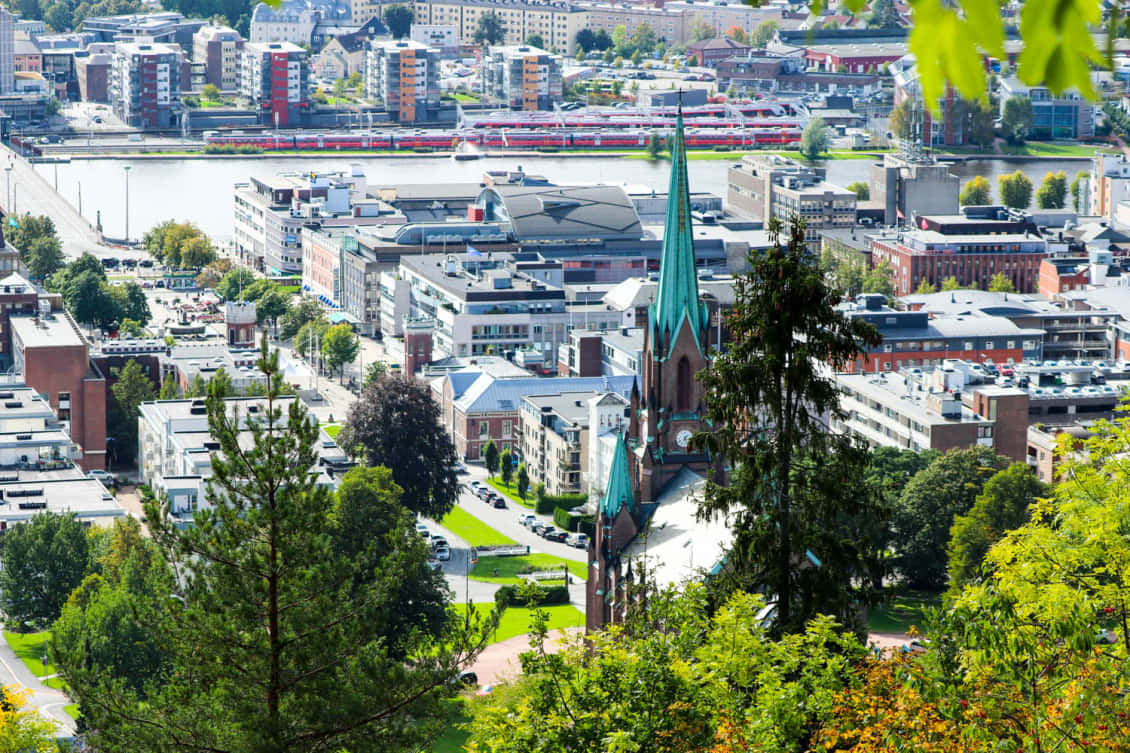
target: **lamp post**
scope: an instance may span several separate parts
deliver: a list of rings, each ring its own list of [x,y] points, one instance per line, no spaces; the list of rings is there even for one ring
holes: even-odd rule
[[[125,239],[127,246],[129,242],[129,172],[132,166],[128,165],[124,165],[125,177]]]
[[[8,213],[12,213],[12,207],[11,200],[12,196],[11,191],[11,176],[13,167],[10,163],[5,168],[6,175],[7,197],[5,208]]]

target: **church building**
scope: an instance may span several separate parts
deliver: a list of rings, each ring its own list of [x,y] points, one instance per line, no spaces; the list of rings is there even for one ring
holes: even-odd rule
[[[619,436],[589,547],[590,566],[586,597],[587,627],[591,631],[622,617],[632,574],[628,556],[646,538],[645,546],[654,543],[652,537],[670,540],[654,531],[654,519],[661,505],[693,511],[692,489],[700,495],[704,480],[716,472],[710,456],[689,447],[693,433],[710,429],[705,414],[704,387],[694,375],[710,366],[710,319],[707,305],[700,299],[693,235],[682,112],[680,106],[671,151],[672,164],[656,301],[649,307],[641,365],[642,381],[632,393],[627,433]]]

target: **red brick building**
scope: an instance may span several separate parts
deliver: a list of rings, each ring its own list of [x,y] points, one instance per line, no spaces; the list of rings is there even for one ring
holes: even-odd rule
[[[874,238],[871,244],[872,261],[875,266],[887,261],[891,266],[895,295],[901,296],[913,293],[924,282],[940,288],[944,280],[954,277],[960,286],[987,290],[992,277],[999,273],[1010,279],[1018,292],[1033,292],[1037,287],[1039,268],[1046,256],[1046,242],[1037,236],[1025,233],[944,234],[935,230],[909,230],[896,239]]]
[[[45,311],[9,317],[9,326],[15,370],[22,373],[26,384],[44,396],[61,421],[68,425],[70,437],[82,450],[81,466],[86,470],[106,469],[106,377],[90,360],[87,342],[72,318],[63,310]]]
[[[1066,258],[1052,259],[1048,258],[1042,261],[1039,268],[1038,291],[1041,295],[1052,297],[1063,292],[1082,289],[1091,282],[1089,266],[1086,259],[1076,258]]]

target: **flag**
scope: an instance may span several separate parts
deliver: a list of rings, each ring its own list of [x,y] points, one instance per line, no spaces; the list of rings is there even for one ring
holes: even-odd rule
[[[8,223],[10,227],[18,227],[19,225],[18,221],[13,217],[10,216],[8,219]]]
[[[481,257],[484,255],[474,247],[470,245],[467,245],[467,252],[468,256],[477,257]]]

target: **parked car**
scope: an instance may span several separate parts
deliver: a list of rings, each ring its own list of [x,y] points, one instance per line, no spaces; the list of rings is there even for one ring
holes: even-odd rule
[[[479,498],[485,500],[493,493],[489,488],[485,487],[480,487],[476,493]]]
[[[534,520],[529,526],[531,530],[535,533],[540,533],[544,528],[548,527],[553,528],[542,521],[538,520]]]
[[[450,552],[449,547],[443,546],[437,548],[434,553],[435,559],[438,561],[450,561]]]
[[[430,533],[426,525],[421,523],[416,526],[417,532],[422,536],[430,540]]]
[[[538,535],[544,538],[548,538],[549,535],[553,533],[557,530],[554,526],[550,525],[545,525],[544,527],[537,531]]]
[[[101,260],[104,268],[115,268],[119,266],[120,260],[115,257],[105,257]]]
[[[570,546],[580,549],[585,549],[588,545],[588,535],[584,533],[574,533],[569,535],[565,542]]]
[[[142,259],[139,263],[140,267],[148,268],[152,268],[154,265],[154,261],[151,259]]]
[[[560,543],[564,543],[569,535],[566,531],[558,530],[554,530],[545,534],[544,537],[547,541],[559,542]]]
[[[104,470],[96,469],[88,472],[88,477],[95,480],[99,481],[108,487],[114,485],[114,478],[112,474]]]
[[[507,506],[506,501],[502,497],[496,496],[492,501],[492,506],[497,509],[505,509]]]
[[[435,551],[441,548],[448,548],[449,546],[448,542],[443,536],[437,535],[433,535],[431,539],[431,544],[433,551]]]
[[[519,523],[524,527],[529,527],[533,522],[537,520],[536,516],[532,514],[524,514],[519,516]]]

